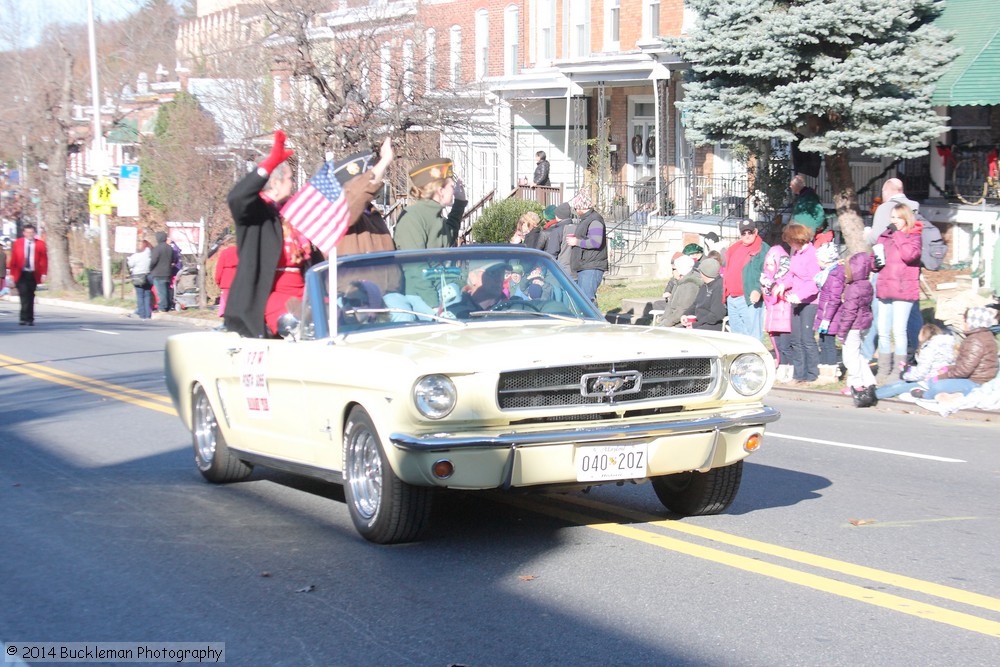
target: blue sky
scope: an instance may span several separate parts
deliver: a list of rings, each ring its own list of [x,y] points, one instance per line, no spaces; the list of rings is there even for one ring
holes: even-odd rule
[[[0,0],[0,11],[5,11],[11,1],[25,23],[26,33],[35,36],[42,26],[53,21],[86,24],[87,18],[88,0]],[[120,19],[137,10],[143,4],[143,0],[93,0],[94,13],[95,19],[108,21]],[[182,0],[174,0],[174,5],[180,5]],[[0,43],[0,48],[8,46]],[[0,42],[4,41],[0,34]]]

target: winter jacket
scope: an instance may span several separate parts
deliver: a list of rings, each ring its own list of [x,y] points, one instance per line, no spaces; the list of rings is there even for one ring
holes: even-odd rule
[[[546,160],[540,160],[536,165],[533,175],[533,184],[541,186],[550,186],[550,181],[549,176],[550,166],[549,162]]]
[[[222,289],[229,289],[231,286],[236,274],[238,265],[238,253],[235,245],[231,245],[223,249],[219,254],[214,273],[214,278],[217,285]]]
[[[723,320],[727,314],[727,310],[722,298],[723,288],[721,276],[708,283],[702,283],[694,302],[684,314],[693,315],[697,318],[693,325],[693,329],[707,329],[721,331]]]
[[[430,249],[454,247],[456,244],[461,216],[464,212],[465,203],[456,200],[447,218],[442,217],[442,205],[433,199],[422,199],[414,202],[404,209],[395,227],[394,234],[395,245],[399,249]],[[456,221],[454,214],[457,208],[460,212]]]
[[[800,304],[808,304],[815,301],[819,290],[814,279],[821,269],[816,258],[816,249],[811,244],[807,244],[797,251],[792,253],[791,257],[789,274],[791,282],[790,287],[786,292],[786,298],[793,294],[798,298]]]
[[[820,290],[817,301],[817,312],[814,324],[814,330],[820,331],[822,322],[832,323],[841,306],[845,283],[845,273],[844,266],[838,264],[831,267]],[[838,332],[827,330],[830,335]]]
[[[885,246],[885,265],[879,272],[876,291],[877,297],[882,300],[896,300],[919,301],[919,281],[922,245],[921,237],[922,222],[916,221],[915,226],[906,232],[888,229],[878,237],[877,242]]]
[[[869,279],[871,270],[871,259],[869,253],[856,253],[848,259],[848,270],[843,271],[845,280],[842,296],[842,301],[828,329],[828,334],[836,334],[842,342],[850,330],[857,330],[863,332],[871,327],[873,323],[872,301],[874,297],[873,288]],[[849,272],[851,280],[846,280]]]
[[[726,270],[724,278],[725,297],[742,295],[747,305],[751,306],[750,296],[753,291],[761,292],[760,278],[766,254],[771,247],[758,236],[751,245],[746,246],[739,240],[726,250]],[[757,301],[762,306],[763,302]]]
[[[162,279],[170,279],[173,274],[173,266],[174,260],[172,247],[166,239],[166,234],[163,232],[158,232],[156,236],[158,243],[152,248],[150,262],[150,274],[151,278]]]
[[[955,362],[941,378],[946,379],[956,379],[967,378],[981,385],[997,377],[998,367],[997,344],[993,334],[989,328],[978,328],[968,331],[959,349]]]
[[[804,187],[795,198],[791,213],[791,222],[801,224],[809,228],[814,232],[825,223],[825,211],[819,198],[814,189],[808,187]]]
[[[150,272],[151,258],[151,251],[148,247],[141,250],[128,256],[127,260],[127,266],[129,267],[131,276],[136,277],[145,275]]]
[[[680,322],[681,317],[693,304],[703,283],[699,273],[692,269],[689,273],[679,280],[674,289],[663,315],[662,326],[677,326]]]
[[[877,207],[873,215],[872,227],[865,229],[865,235],[866,239],[870,244],[874,244],[880,235],[884,233],[891,222],[891,213],[897,204],[904,203],[908,205],[915,213],[918,209],[919,203],[909,199],[904,194],[898,194],[891,197]]]
[[[783,245],[775,245],[767,251],[759,281],[761,286],[765,307],[764,330],[770,333],[787,333],[791,331],[791,323],[792,319],[791,308],[786,299],[784,294],[777,295],[780,290],[776,289],[779,285],[787,289],[792,284],[789,273],[790,265],[790,258]]]
[[[602,216],[591,208],[580,219],[575,232],[579,245],[572,249],[572,267],[575,272],[586,270],[596,270],[607,271],[609,267],[605,222]]]
[[[950,334],[939,334],[932,337],[921,345],[916,353],[917,365],[906,368],[900,377],[905,381],[915,382],[932,378],[940,375],[955,362],[956,355],[955,350],[955,338]]]

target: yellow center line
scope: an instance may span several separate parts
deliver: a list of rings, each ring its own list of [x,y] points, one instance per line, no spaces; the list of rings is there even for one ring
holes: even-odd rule
[[[1000,637],[1000,623],[968,614],[804,572],[791,568],[688,542],[661,534],[615,523],[595,522],[596,517],[511,496],[504,498],[504,502],[532,511],[628,539],[828,593],[994,637]],[[559,500],[641,522],[664,529],[848,575],[993,611],[1000,611],[1000,600],[987,596],[755,540],[659,517],[574,496],[558,496]],[[0,367],[29,376],[167,414],[177,416],[168,397],[93,379],[0,354]]]
[[[657,516],[614,506],[584,498],[569,496],[559,496],[559,500],[606,512],[669,530],[745,549],[778,557],[795,562],[941,598],[993,611],[1000,612],[1000,599],[872,568],[727,533],[674,520],[665,520]]]
[[[0,367],[38,379],[62,385],[174,416],[177,414],[172,406],[170,398],[160,395],[82,376],[0,354]]]
[[[906,614],[994,637],[1000,638],[1000,622],[994,621],[887,593],[801,571],[788,567],[688,542],[662,534],[614,523],[594,523],[594,517],[568,510],[529,501],[518,497],[503,498],[505,502],[538,513],[545,514],[574,524],[745,571]]]

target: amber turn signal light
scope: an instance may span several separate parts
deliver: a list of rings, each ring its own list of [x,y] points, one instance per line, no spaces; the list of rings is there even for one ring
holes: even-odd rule
[[[743,446],[744,450],[747,452],[753,452],[760,448],[763,437],[761,433],[754,433],[747,438]]]
[[[454,473],[454,465],[451,461],[444,459],[433,462],[431,471],[434,476],[439,479],[449,479]]]

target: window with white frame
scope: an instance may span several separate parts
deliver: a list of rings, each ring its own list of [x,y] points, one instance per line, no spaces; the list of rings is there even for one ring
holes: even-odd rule
[[[519,14],[517,5],[510,5],[505,8],[504,17],[504,74],[508,76],[517,74],[519,70],[519,55],[518,51],[519,37],[519,29],[518,20]]]
[[[436,33],[433,28],[427,30],[425,34],[425,90],[430,91],[436,87]]]
[[[391,64],[390,60],[391,54],[391,44],[385,41],[381,46],[380,51],[380,100],[384,103],[389,102],[391,79]]]
[[[475,15],[475,76],[477,80],[486,77],[489,71],[488,67],[489,63],[489,35],[488,12],[486,9],[479,9]]]
[[[414,42],[408,39],[404,42],[402,50],[403,78],[403,95],[405,103],[413,100],[413,86],[414,74],[413,70],[414,52]]]
[[[620,32],[621,0],[605,0],[605,34],[604,38],[606,51],[616,51],[620,50]]]
[[[660,0],[643,0],[644,4],[643,17],[643,28],[642,33],[644,38],[654,38],[660,35]]]
[[[537,14],[535,23],[536,29],[536,61],[548,61],[554,59],[556,54],[555,43],[556,35],[555,0],[537,0]]]
[[[461,81],[461,27],[455,24],[450,30],[450,59],[449,82],[452,87],[457,86]]]
[[[590,5],[589,0],[570,0],[569,27],[569,52],[572,56],[583,57],[589,56],[591,51],[590,44]]]

